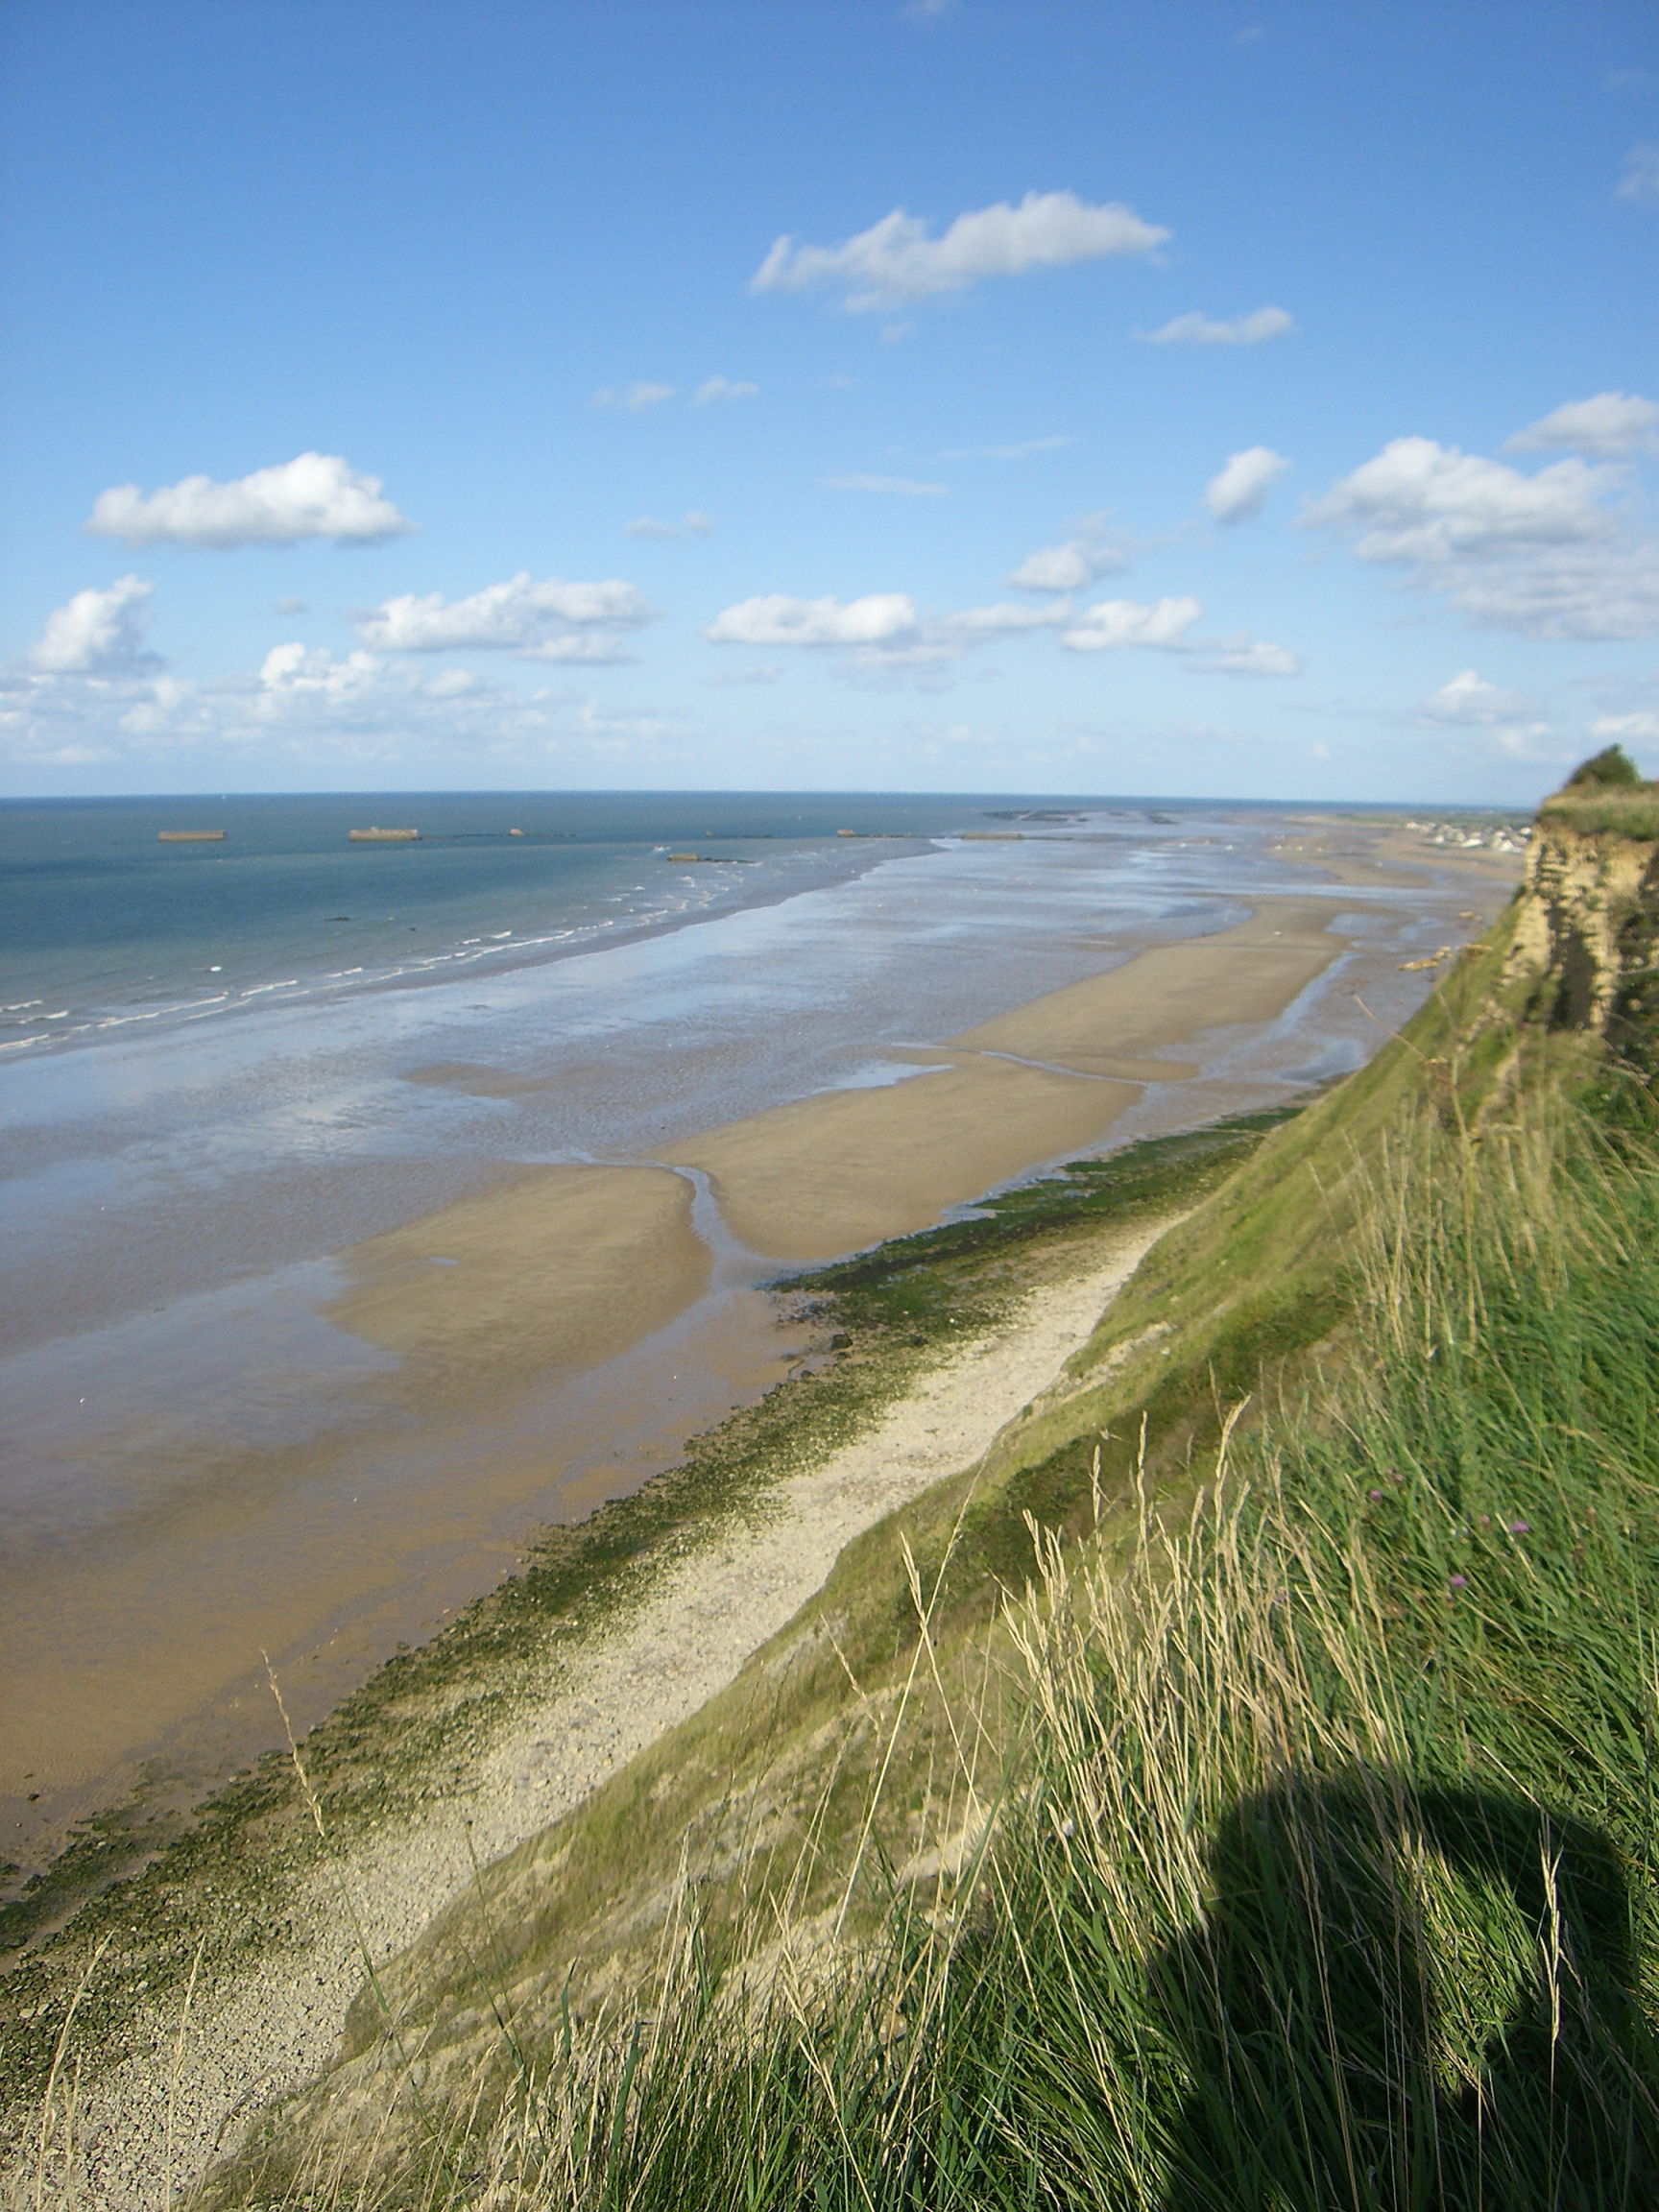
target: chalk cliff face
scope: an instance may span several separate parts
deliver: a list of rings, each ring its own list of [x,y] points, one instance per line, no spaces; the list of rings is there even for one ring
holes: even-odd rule
[[[1548,805],[1538,818],[1519,902],[1505,980],[1535,979],[1527,1011],[1552,1028],[1591,1032],[1604,1039],[1614,1050],[1647,1064],[1659,1064],[1659,839],[1613,829],[1588,829],[1551,814]]]

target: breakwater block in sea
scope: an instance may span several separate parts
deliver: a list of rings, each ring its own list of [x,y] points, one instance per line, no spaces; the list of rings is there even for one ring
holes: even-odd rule
[[[228,833],[221,829],[160,830],[156,833],[158,842],[199,842],[223,841]]]
[[[403,842],[419,840],[421,833],[417,828],[384,828],[377,826],[371,826],[365,829],[352,829],[348,833],[349,841],[386,842]]]

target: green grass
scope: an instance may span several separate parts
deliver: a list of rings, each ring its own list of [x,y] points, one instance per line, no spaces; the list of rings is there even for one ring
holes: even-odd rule
[[[495,2123],[416,2130],[402,2161],[363,2188],[344,2170],[291,2164],[280,2201],[313,2203],[900,2212],[1097,2206],[1180,2212],[1603,2212],[1659,2201],[1659,1927],[1653,1768],[1659,1588],[1659,1160],[1648,1139],[1613,1141],[1575,1115],[1466,1136],[1421,1116],[1375,1167],[1356,1249],[1349,1356],[1296,1405],[1234,1429],[1192,1509],[1161,1515],[1144,1494],[1078,1546],[1031,1530],[1031,1588],[984,1649],[990,1673],[957,1672],[931,1815],[934,1836],[968,1835],[962,1866],[901,1865],[902,1809],[868,1791],[869,1850],[838,1878],[864,1898],[866,1937],[851,1951],[779,1944],[777,1922],[717,1929],[694,1889],[683,1897],[651,1994],[576,2024],[473,1965],[512,2035]],[[926,1582],[924,1654],[940,1640]]]
[[[1659,787],[1649,784],[1633,789],[1587,786],[1582,791],[1570,787],[1544,802],[1538,818],[1542,827],[1562,828],[1583,834],[1612,834],[1634,840],[1659,839]]]

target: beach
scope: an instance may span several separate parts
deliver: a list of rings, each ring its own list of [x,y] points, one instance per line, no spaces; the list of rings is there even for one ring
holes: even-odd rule
[[[1192,814],[1168,827],[1091,822],[1041,838],[908,848],[841,881],[541,968],[529,962],[426,994],[358,1000],[349,1034],[300,1028],[295,1011],[260,1017],[286,1057],[259,1059],[221,1030],[165,1093],[155,1063],[129,1049],[120,1084],[149,1084],[149,1128],[75,1166],[81,1203],[31,1221],[64,1312],[15,1363],[28,1414],[0,1600],[0,1662],[15,1686],[0,1745],[8,1853],[27,1870],[80,1815],[134,1789],[152,1805],[179,1805],[277,1740],[261,1654],[279,1667],[297,1726],[307,1727],[400,1643],[419,1641],[513,1568],[527,1530],[580,1516],[673,1462],[683,1440],[817,1355],[810,1327],[769,1294],[777,1274],[920,1228],[1051,1162],[1293,1095],[1359,1063],[1433,979],[1406,966],[1474,931],[1499,905],[1516,871],[1400,843],[1389,826]],[[97,1306],[84,1286],[103,1256],[105,1290],[143,1261],[151,1287]],[[209,1143],[177,1100],[214,1098]]]
[[[536,1522],[575,1522],[675,1463],[688,1435],[834,1356],[811,1310],[770,1289],[781,1274],[926,1227],[1059,1161],[1296,1097],[1360,1060],[1428,989],[1443,944],[1470,934],[1502,904],[1515,871],[1418,852],[1374,825],[1269,826],[1237,878],[1100,926],[1099,880],[1080,844],[1054,862],[994,845],[957,849],[955,885],[931,885],[920,857],[776,910],[764,950],[776,959],[779,923],[869,973],[863,1004],[888,1016],[863,1025],[837,1008],[832,1054],[804,1019],[803,961],[787,969],[799,1064],[840,1074],[755,1107],[675,1134],[707,1095],[744,1098],[741,1082],[686,1083],[685,1066],[717,1070],[742,999],[776,1023],[778,996],[761,997],[695,928],[629,951],[635,985],[676,1005],[675,1043],[651,1092],[637,1034],[627,1035],[629,1137],[603,1159],[488,1159],[475,1188],[284,1269],[286,1387],[302,1387],[319,1340],[331,1358],[301,1434],[201,1441],[190,1479],[59,1551],[34,1599],[0,1616],[22,1694],[11,1714],[13,1791],[52,1778],[32,1834],[43,1851],[73,1810],[138,1779],[140,1807],[176,1805],[325,1712],[402,1642],[421,1642],[515,1569]],[[820,1585],[846,1543],[938,1479],[974,1468],[1004,1426],[1048,1389],[1165,1223],[1156,1219],[1059,1247],[1000,1318],[932,1354],[847,1440],[792,1453],[760,1501],[697,1520],[639,1562],[625,1598],[546,1638],[416,1770],[399,1770],[396,1811],[353,1817],[319,1872],[283,1880],[281,1944],[198,1994],[180,2066],[174,1994],[80,2090],[75,2171],[102,2203],[149,2212],[202,2174],[256,2103],[302,2085],[332,2055],[367,1965],[394,1957],[479,1865],[525,1842],[728,1683]],[[424,1033],[405,1047],[410,1094],[579,1114],[620,1078],[590,1020],[576,1053],[428,1056]],[[933,931],[947,988],[893,1004],[892,973]],[[270,1283],[256,1284],[216,1348],[233,1355],[274,1312]],[[702,990],[717,1009],[704,1030],[686,1017]],[[1297,843],[1287,881],[1270,836]],[[964,932],[981,963],[964,975]]]

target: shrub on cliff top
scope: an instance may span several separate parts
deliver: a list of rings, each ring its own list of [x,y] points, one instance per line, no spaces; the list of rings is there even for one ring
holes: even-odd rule
[[[1564,790],[1577,791],[1593,789],[1635,789],[1641,787],[1643,781],[1636,766],[1621,746],[1614,744],[1583,761],[1567,780]]]

